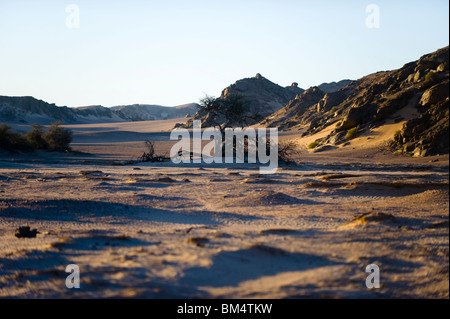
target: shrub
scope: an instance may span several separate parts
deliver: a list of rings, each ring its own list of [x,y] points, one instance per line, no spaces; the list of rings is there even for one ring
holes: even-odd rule
[[[13,150],[24,151],[32,151],[33,149],[33,147],[28,141],[24,135],[24,134],[16,132],[12,132],[11,137],[12,144],[13,146]]]
[[[308,148],[309,149],[313,149],[319,145],[319,142],[317,141],[315,141],[311,143],[307,146]]]
[[[72,140],[72,133],[70,130],[60,127],[61,122],[57,122],[52,124],[42,136],[46,143],[48,144],[48,149],[56,151],[61,151],[70,150],[70,144]]]
[[[146,140],[148,141],[145,141],[145,146],[147,150],[147,152],[144,151],[143,155],[141,156],[141,160],[144,162],[150,162],[154,160],[155,154],[154,146],[154,142],[150,141]]]
[[[433,83],[437,81],[438,77],[437,73],[432,71],[431,71],[427,73],[425,77],[425,81],[428,82]]]
[[[44,127],[34,123],[31,130],[25,134],[17,132],[11,130],[10,126],[3,124],[0,125],[0,149],[4,149],[10,151],[32,151],[37,149],[61,151],[70,150],[69,145],[72,139],[72,132],[66,129],[60,127],[60,121],[50,126],[44,134]]]
[[[346,138],[349,139],[353,138],[354,137],[358,134],[359,130],[357,127],[353,127],[355,128],[352,128],[347,131]]]
[[[23,134],[16,132],[11,130],[10,126],[1,123],[0,128],[0,148],[11,151],[27,151],[32,150],[32,147]]]
[[[293,161],[291,159],[291,157],[295,152],[296,154],[296,145],[294,141],[287,141],[289,142],[281,143],[279,144],[278,151],[278,158],[282,161],[289,162]]]
[[[142,162],[163,162],[169,160],[166,155],[160,155],[156,154],[153,141],[147,141],[149,140],[145,141],[145,146],[147,150],[148,151],[144,151],[144,152],[140,158]]]
[[[47,142],[43,137],[44,133],[44,129],[42,125],[37,124],[33,124],[31,129],[25,136],[26,138],[33,148],[38,149],[48,149],[49,147],[48,143]]]
[[[4,124],[1,124],[0,127],[0,148],[8,149],[10,148],[11,140],[11,134],[10,127]]]

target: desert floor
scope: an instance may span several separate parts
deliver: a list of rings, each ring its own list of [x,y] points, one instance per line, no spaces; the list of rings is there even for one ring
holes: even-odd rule
[[[41,153],[26,155],[0,154],[0,297],[7,298],[349,298],[449,298],[449,157],[416,158],[396,156],[382,149],[385,140],[378,138],[397,128],[389,125],[359,137],[345,147],[314,153],[303,148],[310,140],[299,141],[298,164],[281,165],[276,175],[260,175],[256,164],[203,164],[143,163],[133,162],[143,151],[143,140],[155,140],[157,152],[168,153],[172,142],[167,141],[170,129],[178,120],[169,121],[69,126],[75,132],[73,148],[90,154],[63,154]],[[66,267],[76,263],[80,270],[81,288],[66,289]],[[375,263],[380,269],[380,289],[366,288],[366,267]],[[14,229],[27,225],[38,230],[37,238],[15,238]],[[280,134],[280,140],[296,139],[298,132]]]

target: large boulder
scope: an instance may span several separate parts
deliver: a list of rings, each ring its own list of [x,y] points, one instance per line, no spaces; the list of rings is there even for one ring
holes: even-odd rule
[[[435,85],[424,92],[419,102],[420,105],[426,107],[426,106],[430,106],[444,100],[449,97],[449,81],[445,81],[445,82]]]
[[[339,90],[339,91],[328,93],[326,93],[322,100],[319,101],[317,111],[320,112],[325,112],[323,113],[330,111],[333,107],[338,105],[344,101],[347,97],[345,90]]]
[[[340,130],[347,130],[358,126],[366,123],[372,120],[377,111],[378,106],[372,103],[368,103],[363,105],[350,108],[346,116],[338,128]]]
[[[316,86],[308,89],[299,96],[296,97],[296,99],[300,99],[303,103],[306,103],[311,106],[312,105],[316,104],[318,101],[324,97],[325,93],[322,91]]]

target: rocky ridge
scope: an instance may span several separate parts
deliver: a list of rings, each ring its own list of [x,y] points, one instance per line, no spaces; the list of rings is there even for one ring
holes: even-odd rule
[[[305,135],[312,135],[333,124],[337,127],[327,136],[317,140],[316,146],[327,145],[338,145],[346,142],[358,134],[384,124],[386,120],[392,119],[395,114],[407,106],[414,108],[418,114],[417,118],[409,119],[395,135],[389,147],[396,152],[417,156],[448,154],[449,90],[449,48],[445,47],[433,53],[425,55],[418,60],[407,64],[398,70],[378,72],[354,81],[337,91],[325,93],[318,87],[309,89],[289,102],[286,106],[263,120],[261,124],[268,127],[277,127],[281,129],[298,129],[307,127]],[[404,120],[400,115],[393,120],[400,121]]]
[[[99,105],[71,108],[64,106],[57,106],[28,96],[22,97],[18,97],[0,96],[0,123],[34,124],[32,123],[45,124],[50,124],[56,121],[61,121],[66,124],[95,123],[121,122],[130,121],[165,120],[166,119],[180,118],[193,115],[198,105],[194,103],[171,107],[156,105],[145,105],[139,104],[133,105],[117,106],[109,108]]]

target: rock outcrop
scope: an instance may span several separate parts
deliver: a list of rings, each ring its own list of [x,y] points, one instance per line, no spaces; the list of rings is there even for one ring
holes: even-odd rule
[[[278,111],[266,118],[262,123],[271,127],[276,126],[280,128],[286,128],[300,123],[306,112],[310,111],[312,106],[317,104],[324,97],[325,93],[321,91],[318,87],[312,87],[302,93],[298,95],[292,100],[284,107]]]
[[[405,123],[400,131],[395,134],[394,139],[390,146],[398,152],[410,154],[416,157],[421,157],[430,155],[449,154],[449,81],[447,80],[430,88],[423,93],[418,106],[422,109],[421,115],[417,118],[410,120]]]
[[[400,110],[407,106],[415,108],[419,116],[405,123],[403,129],[396,134],[390,146],[394,151],[416,156],[422,156],[448,153],[449,54],[449,48],[445,47],[433,53],[425,55],[417,61],[406,64],[398,70],[378,72],[349,83],[337,91],[325,93],[322,97],[318,94],[305,94],[290,101],[286,106],[268,117],[260,123],[265,126],[283,129],[292,129],[309,126],[304,135],[310,135],[316,133],[330,125],[336,124],[336,128],[326,137],[320,140],[318,146],[330,144],[335,145],[344,143],[354,134],[346,134],[348,130],[354,129],[360,133],[382,124]]]
[[[293,99],[298,95],[304,92],[295,82],[287,87],[283,87],[270,81],[258,73],[255,77],[242,79],[236,82],[223,90],[219,99],[224,100],[231,96],[241,96],[246,106],[247,111],[244,115],[242,123],[232,123],[235,125],[250,125],[255,124],[274,112],[285,106],[289,101]],[[227,122],[226,116],[215,116],[216,122],[212,123],[210,114],[201,111],[196,113],[193,119],[197,120],[201,120],[203,127],[210,126],[223,123],[217,123],[217,119],[221,122]],[[184,126],[189,127],[192,125],[192,119]]]
[[[352,82],[352,80],[347,79],[337,82],[323,83],[319,85],[318,86],[319,89],[325,93],[330,93],[335,92],[346,86]]]

